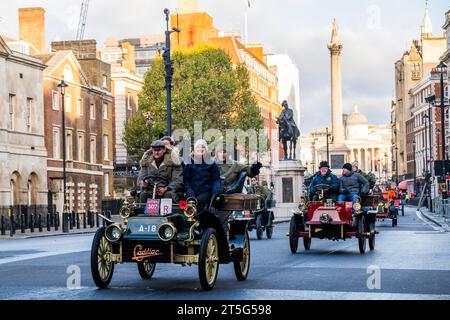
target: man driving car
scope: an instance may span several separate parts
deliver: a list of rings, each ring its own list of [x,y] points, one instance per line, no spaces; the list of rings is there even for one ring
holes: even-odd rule
[[[322,161],[319,166],[319,171],[314,177],[309,187],[310,200],[315,201],[319,201],[319,193],[315,186],[322,185],[327,185],[330,187],[328,190],[324,190],[324,199],[331,199],[335,202],[337,200],[339,189],[340,184],[338,179],[331,171],[328,162]]]

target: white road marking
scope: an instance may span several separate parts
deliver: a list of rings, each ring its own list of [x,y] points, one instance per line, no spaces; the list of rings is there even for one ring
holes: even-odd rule
[[[416,211],[416,216],[423,222],[435,230],[441,232],[445,232],[445,229],[436,225],[437,224],[432,223],[425,218],[423,216],[422,212],[419,210]]]
[[[46,257],[60,255],[75,253],[84,252],[90,251],[90,249],[81,249],[77,250],[68,250],[64,251],[48,252],[42,252],[33,254],[21,255],[9,258],[0,259],[0,265],[21,261],[29,260]]]

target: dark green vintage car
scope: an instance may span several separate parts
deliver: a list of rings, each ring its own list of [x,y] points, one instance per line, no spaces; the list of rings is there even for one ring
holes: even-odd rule
[[[206,290],[212,289],[215,284],[220,264],[233,263],[236,276],[239,281],[246,280],[249,272],[250,262],[250,243],[247,229],[251,216],[238,215],[243,211],[230,210],[229,201],[236,198],[241,199],[242,204],[248,208],[250,195],[236,194],[222,196],[214,200],[207,210],[200,213],[197,212],[195,199],[174,203],[161,200],[150,200],[145,204],[134,203],[130,198],[129,202],[125,202],[119,213],[124,223],[115,223],[109,220],[107,227],[98,229],[93,240],[91,255],[91,270],[94,282],[100,288],[106,288],[112,279],[115,263],[136,263],[140,276],[144,279],[151,279],[157,263],[171,263],[183,265],[198,265],[199,277],[202,288]]]

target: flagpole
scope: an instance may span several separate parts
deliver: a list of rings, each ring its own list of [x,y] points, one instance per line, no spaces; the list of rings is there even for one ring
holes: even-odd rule
[[[245,8],[245,45],[247,48],[248,44],[248,5],[246,5]]]

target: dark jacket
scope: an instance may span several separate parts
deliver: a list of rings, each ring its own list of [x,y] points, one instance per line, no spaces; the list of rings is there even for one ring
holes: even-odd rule
[[[155,160],[152,154],[151,150],[148,150],[140,161],[141,169],[137,180],[138,184],[146,177],[150,177],[148,188],[152,189],[155,184],[162,187],[166,187],[172,190],[179,191],[183,191],[183,170],[179,156],[170,152],[170,151],[165,154],[162,162],[158,168]]]
[[[360,174],[367,180],[368,180],[370,187],[370,189],[373,189],[376,183],[376,178],[374,174],[372,173],[365,174],[362,170],[355,171]]]
[[[366,178],[364,178],[361,174],[354,172],[352,172],[348,175],[343,175],[340,179],[340,193],[343,194],[355,194],[359,195],[360,193],[364,194],[369,192],[369,183]]]
[[[230,159],[225,163],[221,163],[216,161],[220,169],[220,174],[224,177],[223,186],[225,188],[233,184],[236,180],[241,172],[244,171],[246,172],[248,176],[252,177],[250,167],[251,166],[247,165],[239,164],[237,161]]]
[[[195,163],[192,158],[190,163],[185,163],[183,175],[187,198],[191,197],[195,197],[204,192],[218,193],[221,189],[220,170],[218,166],[215,162],[208,164],[204,162],[200,164]]]
[[[332,170],[328,170],[327,174],[324,176],[321,175],[320,171],[315,174],[310,185],[309,186],[309,193],[311,194],[316,192],[315,187],[317,185],[321,184],[325,184],[330,185],[331,189],[330,188],[329,192],[338,194],[340,185],[339,179],[330,171]]]

